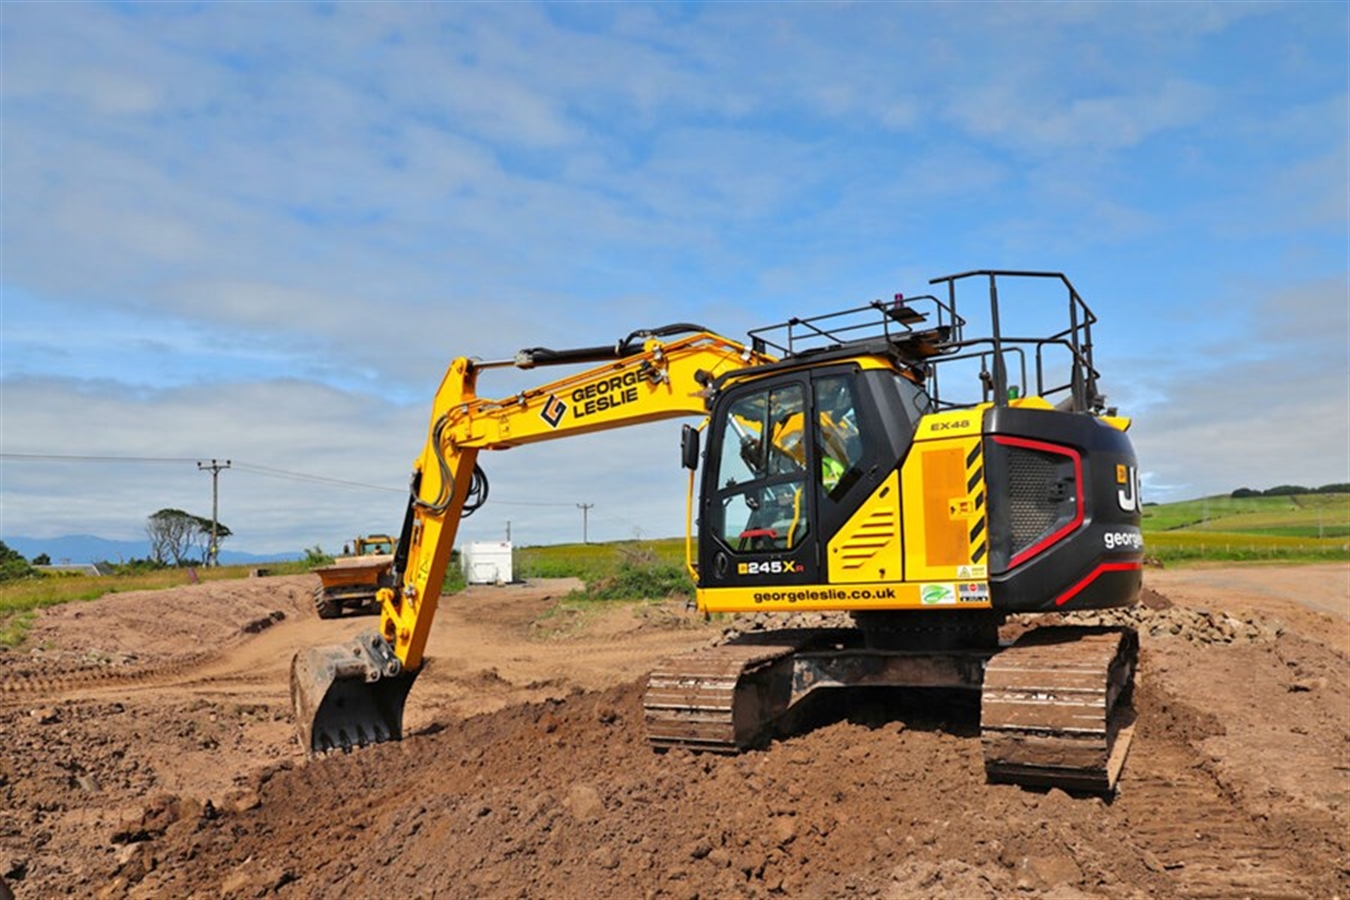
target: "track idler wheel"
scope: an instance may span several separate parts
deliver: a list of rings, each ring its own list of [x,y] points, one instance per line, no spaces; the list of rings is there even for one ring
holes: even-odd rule
[[[296,654],[291,665],[291,696],[299,740],[306,753],[312,756],[336,750],[401,739],[404,705],[417,673],[406,673],[389,644],[374,630],[360,634],[347,644],[310,648]]]

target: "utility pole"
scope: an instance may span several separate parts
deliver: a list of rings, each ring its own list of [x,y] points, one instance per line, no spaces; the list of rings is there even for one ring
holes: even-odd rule
[[[589,509],[594,508],[594,504],[576,504],[578,508],[582,510],[583,514],[583,544],[588,543],[588,513]]]
[[[506,542],[509,543],[511,542],[511,522],[508,518],[506,521],[506,526],[505,530],[506,534]]]
[[[211,541],[207,563],[208,567],[218,565],[217,559],[218,549],[217,539],[218,523],[218,477],[220,470],[231,468],[231,460],[226,460],[222,463],[213,458],[209,465],[199,461],[196,465],[200,471],[210,471],[212,475],[212,520]]]

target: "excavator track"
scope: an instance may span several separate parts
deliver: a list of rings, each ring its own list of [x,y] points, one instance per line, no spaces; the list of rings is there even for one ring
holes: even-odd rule
[[[792,656],[804,644],[787,633],[775,635],[779,642],[771,644],[726,644],[667,659],[650,674],[644,701],[644,714],[650,745],[661,750],[680,748],[707,752],[736,753],[761,741],[766,725],[788,708],[792,691]]]
[[[1138,636],[1132,629],[1053,627],[1033,630],[989,660],[986,666],[981,705],[981,727],[986,773],[990,781],[1108,794],[1114,789],[1133,735],[1133,712],[1128,703],[1138,656]]]
[[[784,715],[816,691],[860,687],[979,689],[984,662],[993,651],[980,650],[922,651],[866,648],[864,634],[856,629],[789,629],[743,636],[735,642],[666,659],[649,677],[644,709],[649,742],[658,749],[681,748],[732,754],[759,744],[787,721]]]
[[[651,746],[733,754],[760,744],[789,709],[817,689],[857,687],[926,688],[963,688],[982,691],[981,730],[987,779],[1032,787],[1059,787],[1071,791],[1109,793],[1115,789],[1133,733],[1133,713],[1128,703],[1137,661],[1138,637],[1132,629],[1057,627],[1032,630],[1008,647],[928,651],[862,648],[860,632],[788,629],[666,659],[649,677],[643,708]]]

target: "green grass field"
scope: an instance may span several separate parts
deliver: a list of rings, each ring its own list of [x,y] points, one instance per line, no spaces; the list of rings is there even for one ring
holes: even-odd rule
[[[541,577],[577,577],[588,580],[613,576],[622,564],[639,565],[657,564],[683,567],[685,559],[685,541],[682,537],[668,539],[592,544],[566,544],[517,548],[515,556],[516,575],[520,578]]]
[[[1236,498],[1224,495],[1149,507],[1144,510],[1144,528],[1147,533],[1178,531],[1231,533],[1306,538],[1341,538],[1350,536],[1350,494],[1304,494],[1292,496]]]
[[[693,595],[694,585],[685,565],[685,542],[682,537],[661,540],[620,542],[611,544],[574,544],[519,548],[516,553],[516,574],[518,578],[543,577],[579,577],[587,583],[584,590],[571,592],[565,600],[568,605],[582,604],[612,600],[658,599],[674,595]]]
[[[1235,498],[1224,495],[1146,507],[1143,522],[1147,554],[1165,563],[1209,560],[1216,561],[1350,561],[1350,494],[1304,494],[1289,496]]]
[[[1259,534],[1235,532],[1179,530],[1175,531],[1145,533],[1146,554],[1165,563],[1208,560],[1213,561],[1317,562],[1350,561],[1350,547],[1345,538],[1308,538],[1275,534]]]

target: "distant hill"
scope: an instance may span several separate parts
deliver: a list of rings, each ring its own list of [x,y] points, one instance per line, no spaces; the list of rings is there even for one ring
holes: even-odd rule
[[[1306,493],[1296,495],[1235,497],[1229,494],[1158,505],[1145,505],[1143,527],[1145,532],[1214,532],[1300,538],[1342,538],[1350,535],[1350,493]]]
[[[135,558],[144,559],[150,556],[150,546],[148,541],[109,540],[92,535],[68,535],[51,538],[33,538],[16,535],[2,537],[5,544],[31,561],[34,557],[46,553],[55,564],[66,562],[73,564],[97,563],[102,561],[121,562]],[[305,553],[294,551],[260,554],[221,549],[219,563],[241,565],[302,559]]]

